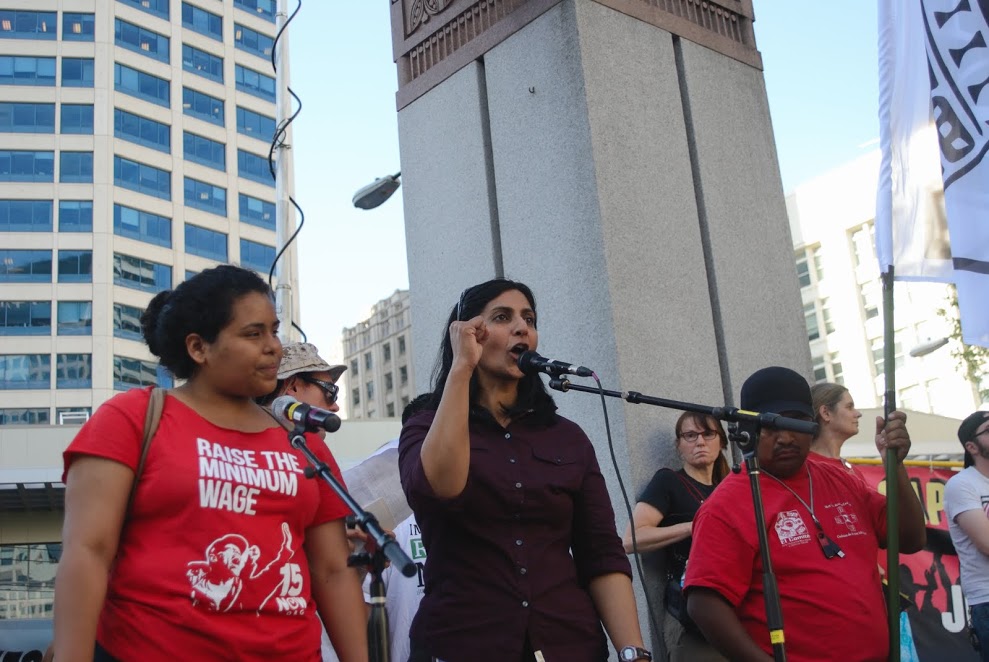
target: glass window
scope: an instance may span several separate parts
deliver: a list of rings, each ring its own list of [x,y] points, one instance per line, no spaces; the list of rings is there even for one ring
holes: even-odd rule
[[[878,282],[871,281],[860,286],[860,297],[865,319],[872,319],[878,317],[880,309],[882,305],[882,297]]]
[[[81,425],[90,419],[92,411],[90,407],[58,407],[56,410],[56,423],[59,425]]]
[[[227,262],[227,235],[223,233],[214,231],[187,223],[185,227],[185,249],[187,253],[223,262]]]
[[[114,181],[116,185],[155,197],[171,201],[171,173],[151,166],[126,159],[118,156],[114,156]]]
[[[238,90],[269,101],[274,101],[276,94],[276,80],[272,77],[241,66],[237,63],[235,66],[235,85]]]
[[[357,359],[351,359],[350,366],[351,376],[354,376],[358,374],[358,363]]]
[[[820,338],[820,333],[815,304],[816,303],[812,302],[805,305],[804,308],[805,323],[809,340],[815,340]]]
[[[169,0],[117,0],[118,2],[135,7],[145,12],[167,19],[169,18]]]
[[[57,335],[92,335],[92,301],[58,301],[57,306]]]
[[[55,103],[38,103],[0,102],[0,133],[54,133],[55,125]]]
[[[364,362],[366,370],[372,370],[372,354],[369,352],[364,354]]]
[[[56,62],[54,57],[44,57],[0,55],[0,85],[18,85],[55,86]]]
[[[224,126],[224,101],[184,86],[183,91],[183,113],[220,126]]]
[[[390,392],[390,391],[394,390],[394,383],[393,374],[389,372],[385,374],[385,388],[386,392]]]
[[[269,117],[255,112],[239,106],[237,108],[237,127],[238,133],[256,138],[270,143],[274,135],[276,124],[274,118]]]
[[[198,272],[191,270],[186,270],[185,273],[185,280],[189,280],[195,276]]]
[[[374,382],[370,381],[366,383],[366,390],[367,398],[371,401],[374,397]]]
[[[131,256],[114,253],[113,260],[114,284],[149,292],[157,293],[163,290],[171,289],[172,273],[171,266]]]
[[[166,124],[119,109],[114,108],[114,133],[115,137],[148,147],[166,153],[170,153],[170,126]]]
[[[804,250],[800,250],[796,259],[796,267],[799,283],[801,287],[808,287],[811,283],[811,278],[808,265],[808,261],[806,253]]]
[[[66,183],[93,183],[93,152],[78,152],[62,151],[60,154],[60,167],[59,182]]]
[[[4,250],[0,249],[0,282],[52,282],[52,250],[24,250],[10,249]]]
[[[226,216],[226,189],[187,177],[184,181],[184,199],[185,205],[223,216]]]
[[[843,370],[839,354],[835,352],[830,356],[832,375],[831,379],[834,383],[843,384]]]
[[[187,44],[183,44],[182,49],[183,69],[190,72],[221,83],[223,82],[223,58],[199,49]]]
[[[163,62],[169,62],[169,49],[170,39],[153,31],[117,18],[115,22],[115,44],[127,49]]]
[[[242,193],[239,196],[239,203],[240,221],[246,223],[274,231],[275,229],[275,204],[249,196]]]
[[[125,237],[168,248],[172,246],[171,237],[171,219],[154,214],[118,204],[114,204],[114,235]]]
[[[825,382],[828,381],[827,370],[827,362],[824,356],[812,356],[813,379],[815,383]]]
[[[182,23],[184,27],[222,42],[222,17],[184,2],[181,9],[182,13]]]
[[[141,341],[143,337],[140,321],[141,316],[144,312],[142,309],[117,303],[113,303],[113,334],[117,337]]]
[[[0,425],[49,425],[49,409],[45,408],[5,408],[0,410]],[[17,599],[16,595],[19,591],[25,595],[21,596],[27,598],[28,591],[26,586],[22,589],[12,588],[6,588],[5,593],[16,601]],[[54,577],[54,568],[52,571],[52,580]],[[52,581],[51,590],[53,595],[53,583]],[[28,547],[26,546],[13,546],[16,547]],[[1,549],[8,546],[0,546]],[[36,592],[35,588],[30,592]],[[30,599],[32,603],[36,599]]]
[[[62,87],[93,87],[95,78],[95,67],[93,58],[76,58],[62,57]]]
[[[0,231],[7,232],[48,232],[52,231],[53,200],[0,200]]]
[[[225,172],[225,144],[186,131],[183,135],[184,159]]]
[[[0,181],[19,182],[54,182],[54,151],[0,150]]]
[[[51,335],[51,301],[0,301],[0,335]]]
[[[353,388],[351,395],[352,405],[356,406],[360,404],[360,392],[359,388]]]
[[[246,51],[265,59],[270,59],[272,53],[274,41],[272,37],[267,36],[240,24],[235,23],[234,30],[235,46],[239,49]]]
[[[249,12],[273,23],[275,22],[276,5],[275,0],[234,0],[234,6]]]
[[[241,266],[265,273],[269,272],[275,257],[275,251],[274,247],[250,241],[245,239],[240,239]]]
[[[238,176],[271,186],[275,186],[275,181],[271,173],[269,166],[268,159],[238,148]]]
[[[59,202],[59,232],[92,232],[93,206],[92,201],[88,200],[63,200]]]
[[[825,328],[825,333],[827,334],[834,333],[835,328],[830,308],[830,302],[828,298],[821,299],[821,310]]]
[[[9,354],[0,356],[0,389],[4,390],[23,389],[49,389],[51,382],[51,357],[47,354]]]
[[[386,416],[391,418],[395,416],[395,403],[386,403]]]
[[[87,389],[92,387],[92,354],[58,354],[56,358],[56,388]]]
[[[391,361],[391,344],[386,342],[382,347],[383,351],[383,359],[386,363]]]
[[[158,370],[158,366],[153,362],[114,355],[113,360],[113,373],[114,389],[124,391],[137,387],[157,385],[164,387],[171,386],[171,379],[161,379],[164,375]]]
[[[115,62],[114,67],[114,80],[115,90],[150,102],[167,108],[170,107],[170,94],[169,81]]]
[[[408,383],[408,371],[407,366],[402,366],[399,368],[400,380],[400,385],[404,385]]]
[[[57,38],[56,25],[56,12],[50,11],[37,11],[2,9],[0,13],[0,38],[53,40]]]
[[[89,13],[63,12],[63,18],[62,39],[66,41],[94,41],[95,29],[95,14]]]
[[[77,134],[92,135],[94,132],[94,106],[91,104],[69,104],[63,103],[61,107],[61,125],[60,129],[61,133],[70,134]]]
[[[92,250],[59,250],[58,255],[58,282],[92,282]]]
[[[398,340],[398,353],[401,357],[401,355],[405,355],[406,351],[406,342],[404,336],[400,336],[397,340]]]

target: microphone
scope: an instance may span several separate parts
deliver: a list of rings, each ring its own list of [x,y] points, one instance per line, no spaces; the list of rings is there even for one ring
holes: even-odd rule
[[[590,377],[594,373],[588,368],[546,358],[533,351],[524,351],[518,359],[518,367],[526,375],[542,372],[554,377],[566,374],[572,374],[584,377]]]
[[[341,419],[330,411],[303,403],[288,395],[284,395],[275,399],[271,406],[272,413],[282,422],[303,427],[308,432],[314,432],[321,430],[331,433],[337,431],[341,425]]]

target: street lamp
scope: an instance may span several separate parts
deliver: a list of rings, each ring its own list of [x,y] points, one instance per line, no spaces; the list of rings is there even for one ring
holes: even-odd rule
[[[916,346],[909,351],[909,355],[912,357],[922,357],[935,351],[948,344],[950,338],[945,337],[935,340],[929,340]]]
[[[377,179],[370,184],[363,187],[354,194],[352,201],[354,206],[361,209],[367,210],[375,208],[379,206],[383,203],[398,189],[401,184],[400,180],[401,172],[396,173],[396,174]]]

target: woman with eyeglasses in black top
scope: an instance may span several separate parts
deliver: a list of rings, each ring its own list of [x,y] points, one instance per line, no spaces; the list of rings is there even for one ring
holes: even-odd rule
[[[682,590],[682,580],[690,552],[693,520],[699,507],[730,470],[724,453],[728,445],[727,437],[719,422],[712,417],[686,411],[677,420],[675,428],[675,447],[684,467],[677,471],[667,468],[657,471],[637,502],[633,512],[637,551],[641,553],[666,549],[666,615],[662,624],[667,652],[671,662],[725,660],[703,637],[687,616]],[[627,527],[623,542],[627,554],[633,552],[631,527]]]

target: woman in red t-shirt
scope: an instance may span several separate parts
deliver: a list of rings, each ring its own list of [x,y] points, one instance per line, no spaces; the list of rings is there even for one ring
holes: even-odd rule
[[[117,395],[102,405],[64,452],[66,499],[62,556],[55,583],[55,660],[94,660],[111,660],[320,660],[320,616],[342,661],[367,660],[363,599],[355,572],[348,568],[344,520],[348,510],[323,481],[305,480],[306,458],[288,443],[284,429],[253,399],[274,389],[282,351],[270,288],[252,271],[225,265],[203,272],[152,299],[140,322],[149,351],[183,384],[169,392],[141,474],[136,476],[151,388],[134,389]],[[339,476],[339,470],[324,443],[315,435],[307,435],[307,444]],[[138,485],[131,502],[128,497],[135,479]]]

